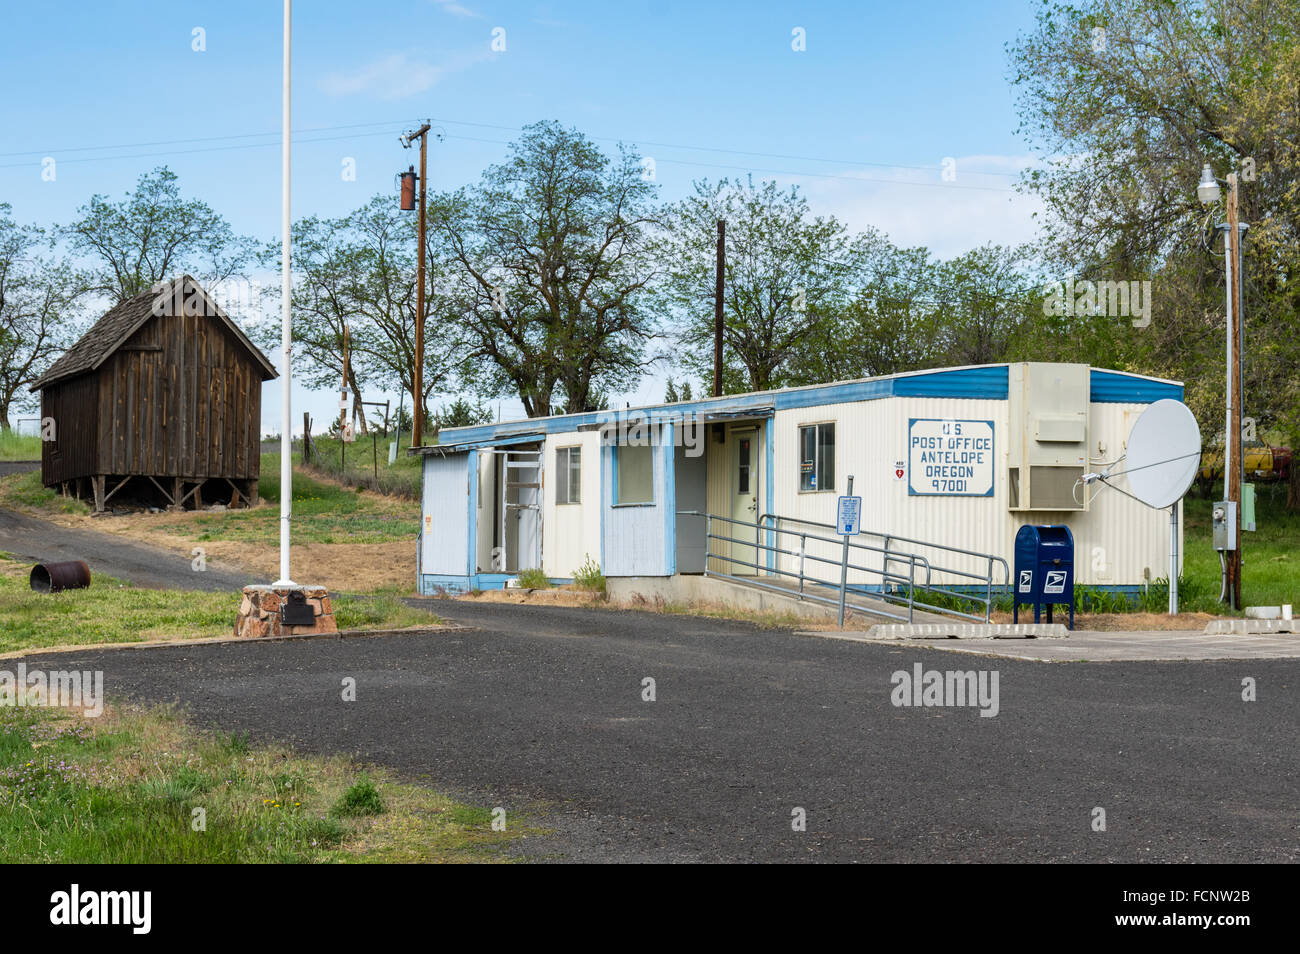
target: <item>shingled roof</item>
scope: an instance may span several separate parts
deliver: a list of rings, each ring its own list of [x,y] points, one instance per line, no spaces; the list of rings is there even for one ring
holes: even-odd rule
[[[38,391],[54,383],[94,371],[151,318],[173,316],[175,302],[184,302],[196,293],[202,296],[205,314],[218,317],[254,357],[263,370],[263,381],[278,376],[275,368],[229,316],[207,293],[197,280],[187,274],[167,283],[162,289],[150,288],[110,309],[30,387],[30,391]],[[176,282],[183,282],[180,296],[175,296]],[[153,306],[159,301],[157,312]]]

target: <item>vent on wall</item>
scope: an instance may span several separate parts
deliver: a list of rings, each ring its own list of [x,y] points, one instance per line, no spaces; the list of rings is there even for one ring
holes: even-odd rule
[[[1008,451],[1009,484],[1008,507],[1013,510],[1088,510],[1087,487],[1077,485],[1087,466],[1090,391],[1088,365],[1027,362],[1010,365],[1008,403],[1009,444]]]

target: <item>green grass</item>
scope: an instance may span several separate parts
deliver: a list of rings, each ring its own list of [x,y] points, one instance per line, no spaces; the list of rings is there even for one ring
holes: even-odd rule
[[[381,543],[414,541],[419,531],[420,503],[416,500],[359,492],[296,470],[294,475],[293,538],[295,543]],[[267,453],[262,459],[259,493],[265,504],[255,508],[195,513],[185,523],[163,523],[158,529],[197,542],[228,540],[271,546],[279,544],[280,455]],[[90,508],[85,504],[42,487],[39,472],[0,477],[0,506],[55,512],[86,514]]]
[[[90,506],[71,497],[63,498],[57,491],[46,488],[42,485],[39,471],[0,477],[0,506],[8,506],[23,509],[33,509],[57,513],[85,514],[90,512]]]
[[[295,543],[381,543],[416,540],[419,530],[419,501],[392,498],[355,491],[295,470],[293,485],[293,539]],[[198,514],[184,524],[163,525],[165,531],[198,541],[231,540],[273,546],[279,541],[280,454],[264,454],[262,459],[259,493],[266,505],[257,508]]]
[[[1242,532],[1242,597],[1245,606],[1300,604],[1300,512],[1285,511],[1285,485],[1258,483],[1256,487],[1257,532]],[[1188,497],[1185,502],[1185,527],[1184,582],[1180,582],[1180,605],[1190,611],[1223,612],[1222,605],[1217,602],[1220,589],[1220,562],[1212,544],[1211,511],[1213,500]]]
[[[151,590],[133,587],[108,577],[95,575],[89,588],[44,595],[31,591],[26,578],[31,565],[0,557],[0,652],[68,645],[133,642],[164,639],[219,637],[231,636],[241,596],[237,593]],[[376,598],[333,596],[332,604],[339,629],[385,629],[437,624],[439,620],[428,612],[407,607],[389,594]]]
[[[0,461],[37,460],[41,459],[41,441],[39,435],[20,435],[11,430],[0,429]]]
[[[351,487],[358,487],[393,496],[417,500],[421,494],[422,458],[406,454],[410,439],[409,432],[398,448],[397,458],[393,465],[388,465],[388,445],[393,438],[380,435],[373,443],[370,436],[358,435],[356,442],[347,446],[345,451],[341,451],[342,442],[336,439],[318,436],[313,437],[313,456],[311,467]]]
[[[507,832],[492,832],[488,810],[456,802],[422,787],[398,782],[380,770],[363,770],[348,759],[300,756],[279,746],[231,746],[229,739],[195,730],[168,711],[111,706],[102,718],[92,719],[53,709],[5,706],[0,712],[0,844],[5,845],[5,861],[15,863],[214,863],[449,862],[509,860],[501,850],[530,829],[516,822]],[[361,808],[381,806],[381,813],[332,812],[330,807],[358,796]]]

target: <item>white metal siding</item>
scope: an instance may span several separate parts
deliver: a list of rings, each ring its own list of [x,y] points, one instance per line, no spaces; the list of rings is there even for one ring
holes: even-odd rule
[[[1128,585],[1143,583],[1143,568],[1150,568],[1151,579],[1168,574],[1168,511],[1154,511],[1111,490],[1102,491],[1089,512],[1014,512],[1007,510],[1008,404],[1003,400],[901,397],[778,411],[775,420],[775,512],[781,516],[833,523],[837,496],[843,493],[849,473],[855,476],[854,493],[863,498],[863,528],[999,555],[1012,564],[1015,532],[1025,523],[1067,523],[1076,541],[1076,581],[1081,584]],[[994,421],[995,441],[994,492],[991,497],[947,496],[909,496],[907,479],[895,480],[893,462],[907,459],[908,420],[912,418],[945,418]],[[836,421],[835,492],[798,493],[797,435],[800,424]],[[1099,460],[1114,460],[1142,405],[1094,404],[1090,406],[1091,452]],[[839,559],[835,546],[810,547],[809,551]],[[875,582],[875,578],[861,574],[856,581]],[[782,537],[781,546],[791,547],[791,537]],[[961,569],[975,568],[973,563],[955,563]]]
[[[437,454],[424,456],[423,463],[421,557],[420,573],[467,576],[468,521],[469,507],[475,504],[468,499],[469,483],[467,455],[462,453],[443,457]]]
[[[656,444],[653,449],[654,505],[612,506],[613,473],[613,448],[601,448],[602,476],[601,498],[605,508],[603,569],[606,576],[645,576],[668,575],[665,554],[665,494],[666,460],[673,450]]]
[[[599,432],[590,431],[553,434],[547,437],[544,448],[543,570],[551,578],[570,578],[588,558],[599,565],[601,552],[600,519],[602,492]],[[556,504],[556,489],[558,485],[556,466],[558,448],[579,446],[581,450],[581,471],[580,504]]]

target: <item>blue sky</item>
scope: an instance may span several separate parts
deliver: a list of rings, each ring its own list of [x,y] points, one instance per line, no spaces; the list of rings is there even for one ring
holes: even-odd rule
[[[665,200],[684,195],[693,179],[745,174],[801,186],[817,212],[836,215],[856,229],[874,225],[902,244],[921,244],[946,257],[988,241],[1030,241],[1034,201],[1011,191],[1014,173],[1028,162],[1028,144],[1020,141],[1003,45],[1031,26],[1035,4],[1027,0],[925,3],[689,3],[682,0],[529,3],[417,0],[398,5],[299,0],[294,9],[294,215],[342,215],[393,184],[393,176],[417,158],[396,142],[397,132],[430,117],[447,137],[431,147],[430,188],[451,188],[473,181],[525,123],[552,118],[577,127],[609,149],[621,139],[651,158]],[[183,192],[211,203],[238,231],[268,240],[279,233],[281,4],[272,0],[207,3],[134,1],[129,3],[8,4],[0,47],[8,83],[0,111],[0,202],[10,203],[19,222],[67,223],[93,192],[119,196],[144,172],[164,163],[178,174]],[[295,410],[328,417],[333,398],[295,390]],[[264,395],[265,430],[279,427],[279,388],[273,384]],[[662,398],[661,374],[627,397],[634,402]],[[956,180],[942,181],[943,158],[956,159]],[[42,181],[42,160],[55,160],[55,181]],[[794,28],[803,28],[807,49],[791,49]],[[504,29],[505,51],[491,49],[495,29]],[[355,182],[340,175],[347,159],[355,160]],[[518,402],[504,401],[503,416],[519,416]],[[194,51],[195,28],[202,29],[205,51]]]

